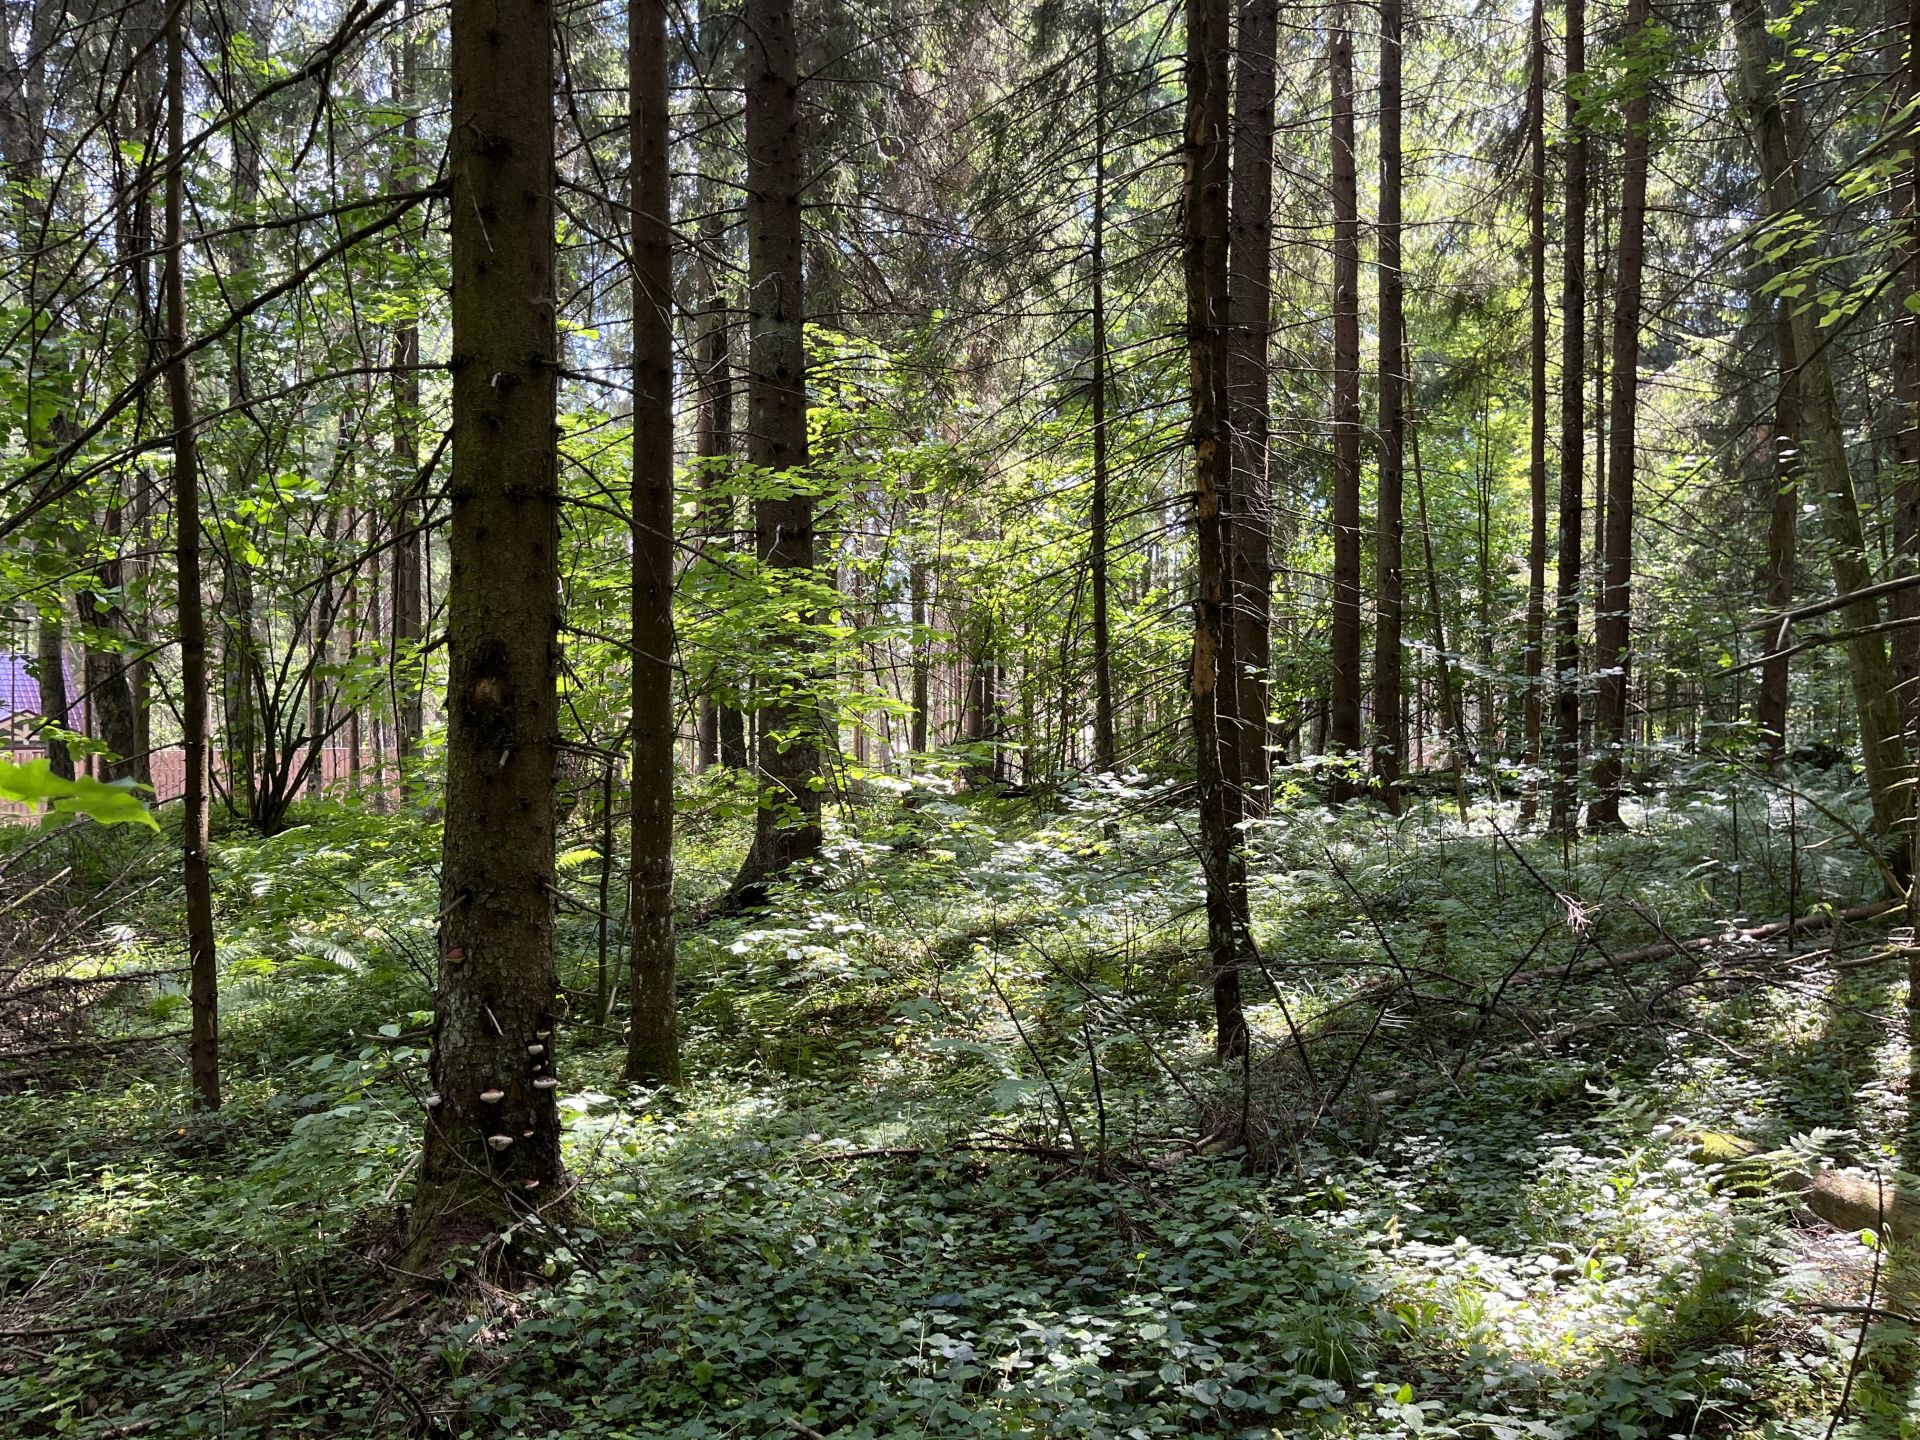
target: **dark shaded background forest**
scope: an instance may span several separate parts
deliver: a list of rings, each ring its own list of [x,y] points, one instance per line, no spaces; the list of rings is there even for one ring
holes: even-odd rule
[[[993,5],[359,0],[279,11],[253,0],[7,1],[0,67],[0,807],[0,1433],[28,1436],[1856,1436],[1916,1434],[1915,768],[1920,762],[1920,8],[1698,3]]]

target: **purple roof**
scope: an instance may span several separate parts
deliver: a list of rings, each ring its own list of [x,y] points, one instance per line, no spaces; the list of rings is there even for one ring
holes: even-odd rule
[[[41,715],[39,683],[29,668],[33,663],[26,656],[0,650],[0,721],[19,715]],[[62,667],[67,683],[67,691],[70,701],[76,693],[71,666],[64,661]]]

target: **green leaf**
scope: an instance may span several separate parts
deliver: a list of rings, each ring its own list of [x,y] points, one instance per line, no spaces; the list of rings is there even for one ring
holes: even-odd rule
[[[28,805],[47,804],[52,812],[84,814],[99,824],[139,824],[158,831],[158,825],[131,780],[104,782],[83,775],[69,781],[52,774],[49,760],[43,759],[20,765],[0,760],[0,799]]]

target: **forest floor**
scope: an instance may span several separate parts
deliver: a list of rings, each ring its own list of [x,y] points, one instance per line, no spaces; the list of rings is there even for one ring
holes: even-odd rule
[[[159,837],[82,827],[1,837],[0,1123],[0,1434],[88,1436],[967,1437],[1916,1435],[1914,1290],[1898,1249],[1809,1215],[1775,1177],[1835,1165],[1887,1177],[1906,1110],[1905,963],[1883,922],[1830,919],[1883,893],[1846,829],[1852,802],[1815,775],[1797,793],[1702,768],[1673,772],[1633,810],[1631,833],[1564,849],[1501,803],[1422,802],[1404,819],[1324,809],[1302,777],[1253,835],[1252,1058],[1241,1068],[1212,1062],[1192,817],[1176,791],[1140,780],[1038,799],[886,792],[842,816],[824,878],[755,915],[699,921],[742,851],[745,821],[718,788],[688,797],[680,866],[686,1087],[672,1094],[623,1084],[618,1030],[593,1023],[601,923],[583,908],[564,912],[562,972],[574,1005],[561,1053],[570,1201],[519,1237],[538,1281],[409,1293],[390,1270],[421,1124],[438,831],[429,819],[323,806],[271,840],[233,832],[217,842],[227,1103],[214,1117],[189,1113],[178,1037],[185,1001],[178,964],[172,858]],[[598,909],[600,862],[588,816],[561,859],[570,895]],[[1717,1160],[1703,1132],[1733,1133],[1772,1158]],[[1792,910],[1815,923],[1769,940],[1734,933]],[[1663,939],[1719,934],[1713,945],[1647,956]]]

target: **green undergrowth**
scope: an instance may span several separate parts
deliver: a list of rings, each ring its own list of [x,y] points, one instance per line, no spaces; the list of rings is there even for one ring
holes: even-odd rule
[[[0,1434],[38,1435],[907,1436],[1824,1436],[1852,1371],[1843,1436],[1920,1434],[1906,1325],[1858,1314],[1868,1287],[1893,1283],[1902,1259],[1819,1227],[1761,1188],[1732,1185],[1694,1142],[1703,1127],[1882,1167],[1904,1114],[1898,962],[1876,961],[1871,929],[1810,934],[1849,963],[1608,971],[1605,953],[1877,894],[1874,872],[1843,839],[1844,793],[1768,794],[1702,770],[1646,801],[1629,834],[1562,850],[1504,805],[1419,807],[1402,820],[1317,807],[1303,775],[1251,835],[1256,966],[1246,978],[1256,1051],[1244,1069],[1212,1063],[1191,813],[1179,788],[1135,779],[1032,800],[959,795],[937,785],[871,796],[838,816],[823,873],[762,912],[684,926],[681,985],[689,1086],[675,1094],[624,1085],[617,1026],[595,1023],[602,970],[595,818],[577,812],[563,844],[562,979],[574,1012],[561,1063],[573,1205],[520,1235],[527,1283],[409,1296],[390,1273],[419,1127],[438,834],[429,817],[317,808],[270,840],[233,833],[217,843],[227,1102],[217,1117],[189,1115],[175,1047],[183,997],[167,976],[117,988],[82,1022],[109,1050],[63,1049],[5,1071],[0,1169]],[[48,848],[89,893],[120,895],[92,967],[164,968],[175,918],[159,841],[80,831]],[[746,836],[734,798],[706,781],[687,794],[679,893],[693,917],[725,884]],[[619,927],[607,935],[606,984],[618,995]]]

